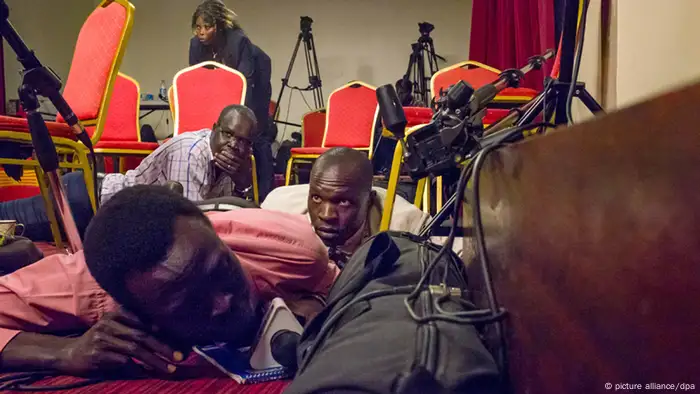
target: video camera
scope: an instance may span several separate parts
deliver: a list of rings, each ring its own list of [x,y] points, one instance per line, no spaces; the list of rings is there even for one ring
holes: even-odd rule
[[[520,69],[509,69],[502,72],[496,80],[475,90],[470,84],[461,80],[444,92],[440,91],[440,96],[436,103],[436,110],[430,123],[405,136],[406,119],[401,103],[392,85],[384,85],[377,89],[377,95],[380,112],[384,125],[404,146],[404,159],[413,180],[420,179],[430,174],[437,176],[442,175],[462,161],[471,157],[485,146],[502,141],[494,136],[484,137],[483,117],[486,113],[486,105],[493,100],[498,93],[507,87],[517,87],[525,74],[534,69],[539,69],[550,58],[554,56],[554,50],[548,50],[542,55],[530,58],[527,65]]]
[[[306,16],[301,16],[300,19],[300,28],[302,32],[310,32],[311,30],[311,26],[313,22],[313,18]]]
[[[423,23],[418,23],[419,27],[419,32],[423,35],[427,35],[431,33],[434,29],[436,27],[432,24],[428,22],[421,22]]]

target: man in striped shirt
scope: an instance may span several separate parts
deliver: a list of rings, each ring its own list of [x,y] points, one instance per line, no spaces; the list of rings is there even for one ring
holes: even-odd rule
[[[195,202],[218,197],[231,196],[244,197],[252,184],[251,161],[252,144],[257,129],[255,116],[251,110],[242,105],[232,105],[223,109],[213,128],[183,133],[166,142],[144,159],[138,167],[123,174],[107,174],[98,186],[99,200],[101,204],[109,200],[114,194],[127,187],[138,185],[182,185],[184,197]],[[16,220],[25,226],[24,235],[34,241],[48,241],[53,240],[41,195],[30,198],[0,203],[0,219]],[[82,172],[72,172],[62,177],[72,212],[81,237],[93,214]]]

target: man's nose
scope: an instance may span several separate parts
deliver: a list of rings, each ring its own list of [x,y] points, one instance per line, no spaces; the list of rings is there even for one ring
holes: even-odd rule
[[[334,219],[337,217],[337,212],[334,205],[329,203],[324,203],[326,204],[322,204],[321,209],[319,214],[320,218],[326,221]]]

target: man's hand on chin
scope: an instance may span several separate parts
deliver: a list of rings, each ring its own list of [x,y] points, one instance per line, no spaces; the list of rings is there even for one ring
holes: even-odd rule
[[[136,376],[145,374],[169,375],[176,371],[175,362],[183,361],[184,355],[153,337],[135,317],[123,312],[106,315],[84,334],[75,338],[65,338],[29,333],[21,333],[8,344],[0,355],[1,368],[10,370],[49,369],[76,376],[88,376],[102,374],[116,374],[122,376]]]
[[[227,146],[214,156],[214,165],[232,178],[232,179],[236,180],[240,173],[246,170],[250,170],[250,157],[242,157],[234,152],[229,146]]]

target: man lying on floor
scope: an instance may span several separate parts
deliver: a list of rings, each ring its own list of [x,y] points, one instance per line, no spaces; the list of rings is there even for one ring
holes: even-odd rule
[[[252,178],[250,157],[257,127],[255,116],[251,110],[242,105],[232,105],[223,109],[213,128],[179,134],[165,143],[144,159],[138,167],[123,174],[108,174],[98,184],[98,200],[103,204],[116,193],[126,187],[137,185],[162,185],[178,183],[182,185],[184,194],[189,200],[198,201],[226,196],[243,197],[251,186]],[[16,220],[25,226],[24,235],[34,241],[52,241],[52,236],[42,196],[0,203],[0,219]],[[81,237],[94,214],[82,172],[73,172],[62,177],[72,212]]]
[[[337,266],[329,263],[326,250],[304,217],[259,209],[244,209],[205,215],[194,203],[170,190],[159,186],[136,186],[119,191],[98,211],[85,233],[84,250],[73,255],[53,255],[0,279],[0,370],[57,370],[63,373],[80,375],[137,368],[132,358],[153,370],[166,373],[175,371],[175,363],[183,359],[183,353],[193,345],[227,342],[242,346],[250,345],[262,319],[263,306],[274,297],[282,297],[295,314],[309,318],[322,308],[318,299],[326,295],[338,272]],[[87,330],[81,336],[70,338],[51,335]]]
[[[317,234],[329,249],[329,254],[332,260],[342,267],[347,260],[366,239],[378,233],[383,210],[383,203],[387,190],[372,187],[373,168],[365,153],[349,148],[334,148],[327,151],[316,160],[310,173],[310,184],[281,187],[273,190],[262,204],[261,208],[291,213],[308,215]],[[430,216],[399,196],[396,197],[390,230],[417,233]]]

